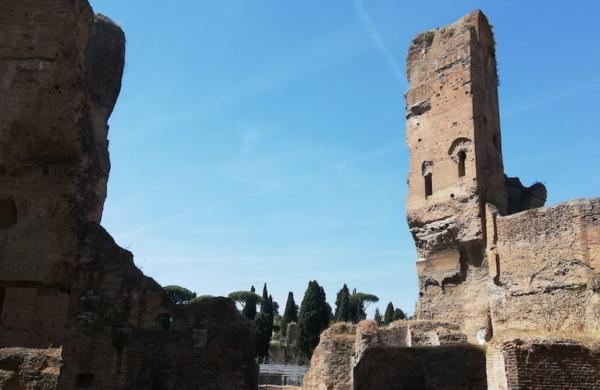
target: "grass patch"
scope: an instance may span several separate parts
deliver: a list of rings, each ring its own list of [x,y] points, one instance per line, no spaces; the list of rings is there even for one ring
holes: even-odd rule
[[[419,45],[423,45],[430,46],[432,43],[435,35],[435,31],[434,30],[430,30],[419,34],[414,40],[414,44]]]

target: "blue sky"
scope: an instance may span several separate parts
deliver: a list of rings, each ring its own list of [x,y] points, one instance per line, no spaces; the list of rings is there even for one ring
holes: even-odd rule
[[[107,14],[122,26],[127,36],[127,58],[122,92],[110,122],[110,148],[112,167],[103,223],[120,245],[134,252],[136,265],[162,284],[179,284],[202,294],[222,295],[266,282],[275,299],[283,306],[288,291],[293,291],[299,304],[309,279],[323,284],[331,304],[342,283],[379,296],[382,311],[389,300],[411,314],[417,295],[414,246],[405,219],[406,178],[408,167],[404,117],[405,59],[409,42],[418,32],[450,23],[469,11],[480,7],[495,27],[499,63],[501,115],[505,169],[510,176],[519,175],[525,184],[541,179],[549,188],[549,204],[600,194],[598,113],[600,88],[600,46],[597,29],[600,18],[600,3],[556,1],[397,1],[393,0],[303,1],[259,0],[187,1],[91,0],[96,12]]]

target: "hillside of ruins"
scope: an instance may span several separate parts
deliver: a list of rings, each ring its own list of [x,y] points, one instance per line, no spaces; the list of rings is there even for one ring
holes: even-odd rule
[[[504,171],[494,33],[484,13],[477,10],[446,26],[422,32],[412,40],[407,57],[406,140],[411,155],[408,176],[407,220],[416,248],[415,270],[419,287],[415,316],[380,327],[374,320],[332,324],[321,335],[301,388],[308,390],[465,389],[471,390],[600,389],[600,198],[574,200],[545,207],[548,189],[541,183],[526,183]],[[126,33],[108,17],[94,13],[87,0],[4,0],[0,6],[0,357],[0,390],[134,389],[171,390],[250,390],[259,388],[253,324],[239,313],[231,298],[212,297],[185,304],[174,303],[160,285],[134,265],[132,252],[119,246],[100,224],[109,178],[108,121],[119,97],[126,55]]]

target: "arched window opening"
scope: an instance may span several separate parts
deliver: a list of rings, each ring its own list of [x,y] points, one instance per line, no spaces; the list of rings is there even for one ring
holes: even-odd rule
[[[465,176],[465,167],[466,155],[465,151],[460,151],[458,154],[458,176],[461,177]]]
[[[428,197],[432,195],[433,194],[432,181],[432,175],[431,173],[427,173],[424,177],[425,183],[425,197]]]

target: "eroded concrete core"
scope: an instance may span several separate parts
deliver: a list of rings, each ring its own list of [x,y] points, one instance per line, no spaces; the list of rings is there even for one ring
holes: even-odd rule
[[[0,3],[0,174],[0,389],[252,389],[256,387],[256,371],[250,323],[240,316],[230,299],[214,299],[188,305],[174,305],[156,282],[142,273],[134,264],[132,253],[118,246],[100,224],[110,166],[108,150],[108,119],[119,95],[125,55],[125,37],[122,30],[108,18],[94,13],[86,0],[62,0],[40,1],[5,0]]]
[[[376,325],[337,326],[323,333],[305,382],[304,389],[393,389],[400,388],[451,389],[480,389],[485,381],[490,389],[529,389],[539,382],[544,389],[600,389],[600,368],[597,351],[600,317],[600,199],[576,200],[545,208],[547,190],[541,182],[525,187],[517,177],[509,177],[504,173],[499,116],[495,44],[491,28],[483,12],[474,11],[451,25],[419,34],[411,43],[407,61],[407,71],[410,87],[406,94],[407,116],[406,134],[410,155],[408,181],[407,220],[416,245],[419,295],[414,322],[377,329]],[[420,329],[417,337],[429,341],[428,348],[398,342],[405,327]],[[444,329],[451,335],[452,346],[444,346]],[[427,324],[436,324],[436,331],[424,331]],[[439,369],[439,359],[453,362]],[[462,358],[470,362],[462,366],[453,360]],[[364,337],[378,342],[364,343]],[[529,348],[533,352],[529,360],[526,353]],[[398,334],[390,339],[382,335]],[[587,378],[577,380],[579,373]]]

